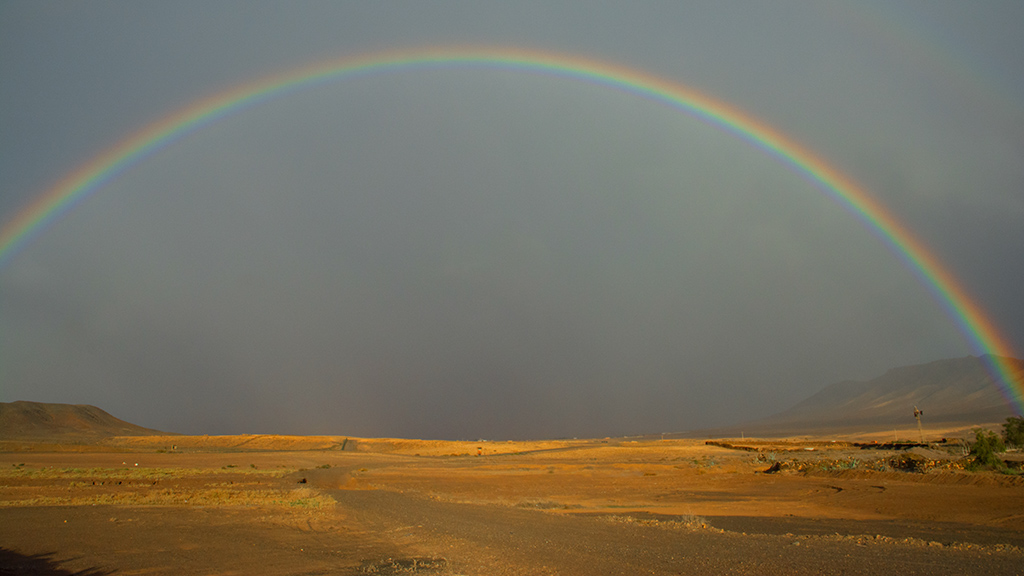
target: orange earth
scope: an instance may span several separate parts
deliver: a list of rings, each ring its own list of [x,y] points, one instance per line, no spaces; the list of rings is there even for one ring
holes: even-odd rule
[[[117,437],[92,443],[6,441],[0,448],[0,574],[581,574],[1024,574],[1024,475],[965,471],[962,446],[951,442],[904,450],[862,449],[852,441],[891,441],[892,431],[857,437],[809,437],[785,440],[728,439],[711,446],[702,439],[623,438],[524,442],[465,442],[254,435]],[[896,432],[914,438],[918,430]]]

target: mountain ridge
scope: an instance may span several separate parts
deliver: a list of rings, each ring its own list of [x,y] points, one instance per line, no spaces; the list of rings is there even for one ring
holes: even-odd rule
[[[833,428],[915,426],[914,409],[921,409],[923,421],[928,424],[967,425],[997,422],[1016,414],[988,367],[991,356],[984,355],[938,360],[922,364],[897,367],[869,380],[849,380],[833,383],[791,407],[773,415],[731,428],[742,429],[753,434],[788,434]],[[1024,374],[1024,361],[1013,358],[1003,358],[1004,362],[1018,378]]]
[[[0,440],[69,440],[90,441],[115,436],[163,435],[167,433],[136,425],[117,418],[95,406],[83,404],[46,403],[27,401],[17,401],[8,403],[0,402]]]
[[[735,435],[739,433],[767,436],[796,435],[850,429],[873,430],[911,427],[915,425],[914,410],[921,409],[925,425],[955,425],[968,426],[996,423],[1016,413],[987,366],[992,362],[988,356],[968,356],[892,368],[880,376],[867,380],[844,380],[827,386],[789,408],[770,416],[738,425],[684,433],[680,435]],[[140,436],[169,434],[120,420],[96,406],[16,401],[0,404],[0,440],[28,440],[95,441],[114,436]],[[1019,379],[1024,375],[1024,360],[1004,358],[1002,363]]]

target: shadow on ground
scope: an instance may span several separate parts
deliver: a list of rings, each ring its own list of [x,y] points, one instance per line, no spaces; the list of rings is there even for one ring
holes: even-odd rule
[[[68,570],[60,567],[60,562],[54,560],[55,553],[46,553],[30,555],[26,555],[4,548],[0,548],[0,575],[13,574],[23,574],[45,576],[104,576],[115,572],[111,570],[105,570],[97,568],[93,568],[77,571]]]

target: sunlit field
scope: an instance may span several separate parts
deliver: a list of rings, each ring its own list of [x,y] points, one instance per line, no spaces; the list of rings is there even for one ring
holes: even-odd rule
[[[54,452],[28,441],[0,455],[0,536],[24,556],[40,555],[66,570],[166,571],[188,565],[213,574],[236,570],[284,574],[326,571],[355,574],[422,570],[444,574],[594,573],[579,568],[578,562],[607,563],[685,574],[720,545],[748,552],[715,559],[715,566],[739,570],[750,554],[786,557],[786,565],[809,569],[831,556],[857,553],[839,565],[865,573],[880,567],[878,558],[889,558],[893,565],[940,564],[953,571],[972,566],[991,566],[997,573],[1024,561],[1024,496],[1024,477],[1017,474],[1023,454],[1007,453],[1007,473],[972,468],[964,430],[945,430],[946,436],[912,448],[869,438],[717,439],[625,438],[505,442],[466,442],[256,435],[119,437]],[[614,547],[572,545],[568,526],[584,539],[644,549],[641,557],[623,561]],[[259,554],[237,544],[238,539],[257,538]],[[528,553],[533,545],[547,551],[539,556]],[[560,549],[561,561],[544,555]],[[134,538],[123,542],[126,527]],[[15,527],[35,525],[31,533]]]

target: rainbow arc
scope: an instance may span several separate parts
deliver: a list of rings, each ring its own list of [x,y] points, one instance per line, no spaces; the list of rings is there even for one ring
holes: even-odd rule
[[[264,78],[208,96],[143,128],[67,175],[0,228],[0,268],[21,249],[80,202],[125,171],[166,146],[218,120],[261,103],[314,87],[374,75],[437,68],[480,68],[546,75],[582,82],[627,93],[659,103],[699,119],[750,143],[804,178],[858,219],[913,271],[942,306],[977,353],[983,355],[1009,403],[1019,413],[1024,413],[1024,374],[1013,360],[1013,351],[995,325],[952,274],[940,262],[903,224],[857,183],[781,132],[735,107],[683,85],[630,68],[575,56],[513,48],[461,48],[455,47],[380,52],[318,63]]]

